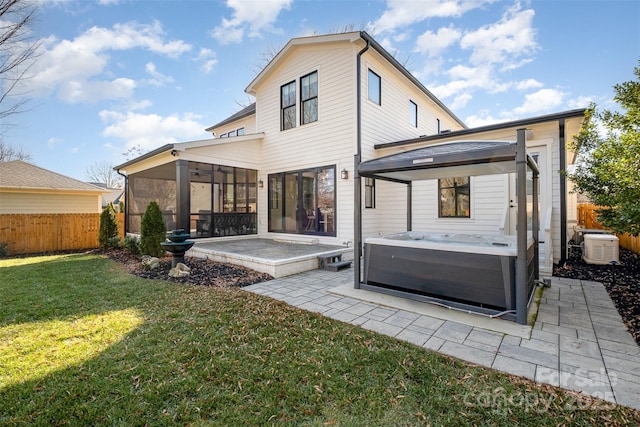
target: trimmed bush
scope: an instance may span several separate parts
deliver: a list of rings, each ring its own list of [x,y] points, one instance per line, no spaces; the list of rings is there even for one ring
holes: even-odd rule
[[[118,234],[118,226],[114,208],[111,202],[102,212],[100,218],[99,241],[99,245],[104,248],[119,247],[120,241]]]
[[[138,254],[139,252],[139,240],[137,237],[133,236],[126,236],[124,240],[124,242],[123,246],[132,253],[134,254]]]
[[[147,207],[141,221],[141,236],[139,248],[142,255],[148,255],[156,257],[161,257],[165,255],[165,252],[159,243],[166,241],[166,227],[162,217],[162,213],[157,202],[151,201]]]

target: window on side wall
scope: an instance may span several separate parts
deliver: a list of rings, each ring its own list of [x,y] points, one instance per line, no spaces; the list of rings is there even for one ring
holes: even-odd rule
[[[235,137],[236,135],[236,131],[234,130],[235,131],[230,131],[228,134],[229,137]]]
[[[240,136],[244,135],[244,127],[237,129],[237,136]]]
[[[296,127],[296,85],[295,80],[285,85],[281,86],[281,131]]]
[[[368,72],[368,99],[377,104],[381,106],[381,80],[380,76],[376,74],[376,73],[369,69]]]
[[[371,178],[365,178],[365,208],[375,208],[375,179]]]
[[[439,218],[470,218],[470,177],[465,177],[443,178],[438,180],[439,204]]]
[[[318,120],[318,73],[316,71],[304,76],[300,79],[301,105],[301,125],[302,125],[314,122]]]
[[[413,127],[417,127],[418,125],[417,121],[418,119],[418,107],[416,103],[410,100],[409,103],[409,122]]]
[[[227,133],[222,133],[224,134],[220,134],[219,138],[225,138],[227,137]]]

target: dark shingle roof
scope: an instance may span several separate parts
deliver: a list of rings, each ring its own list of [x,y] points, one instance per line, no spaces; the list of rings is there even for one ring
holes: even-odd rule
[[[237,112],[220,122],[210,127],[205,129],[205,131],[210,132],[216,128],[232,122],[241,118],[249,116],[255,114],[256,110],[256,104],[255,102]]]
[[[94,192],[102,192],[103,190],[93,185],[50,171],[20,160],[5,162],[0,162],[0,188],[35,189],[66,190]]]

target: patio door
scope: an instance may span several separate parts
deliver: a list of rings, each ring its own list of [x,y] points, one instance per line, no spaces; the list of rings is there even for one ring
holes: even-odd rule
[[[324,167],[305,170],[273,174],[269,175],[269,231],[297,234],[328,235],[335,235],[334,219],[335,205],[335,167]]]

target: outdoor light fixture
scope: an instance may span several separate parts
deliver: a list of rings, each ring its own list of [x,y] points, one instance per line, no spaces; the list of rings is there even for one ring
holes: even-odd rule
[[[264,183],[263,180],[260,179],[258,182],[258,186],[259,188],[263,188],[264,187]]]
[[[341,172],[341,178],[344,180],[348,179],[348,171],[345,169],[344,168]]]

